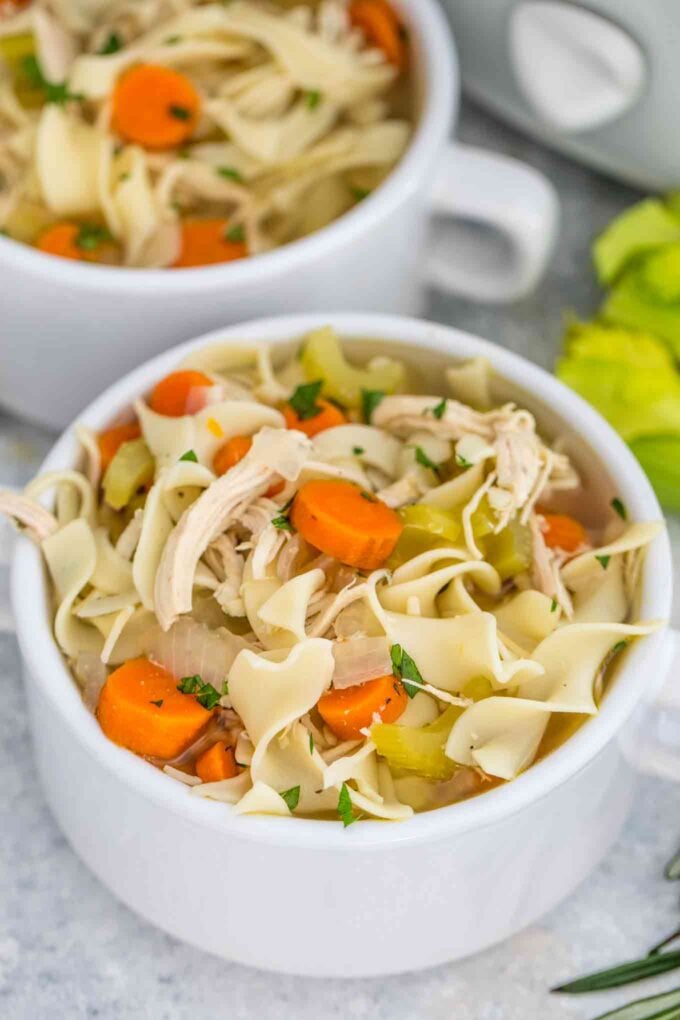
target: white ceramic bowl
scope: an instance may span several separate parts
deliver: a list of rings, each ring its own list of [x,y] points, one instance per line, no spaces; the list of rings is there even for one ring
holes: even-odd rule
[[[142,360],[206,329],[259,316],[298,310],[355,309],[414,314],[419,311],[424,285],[430,283],[486,300],[506,300],[528,292],[540,276],[551,253],[557,230],[558,204],[553,188],[540,173],[515,160],[448,143],[449,133],[458,116],[459,78],[455,49],[438,0],[395,0],[409,29],[413,58],[413,75],[418,104],[417,129],[407,154],[383,186],[349,213],[316,234],[256,258],[212,267],[174,271],[90,266],[55,258],[0,236],[0,403],[19,415],[62,428],[87,401]],[[455,218],[483,222],[501,232],[507,241],[500,263],[483,243],[476,248],[455,228]],[[425,257],[428,231],[433,213],[441,218]]]
[[[635,785],[620,742],[628,720],[659,688],[668,652],[668,635],[660,631],[631,647],[601,711],[560,748],[512,782],[476,798],[398,823],[363,821],[346,830],[332,821],[234,816],[230,807],[190,796],[188,789],[107,739],[85,706],[52,638],[48,591],[39,551],[27,541],[18,542],[12,587],[36,756],[48,803],[76,852],[117,896],[148,920],[176,936],[228,959],[278,971],[319,976],[377,975],[420,968],[470,954],[512,934],[558,903],[583,879],[615,839],[629,809]],[[646,478],[626,446],[590,407],[548,374],[514,354],[454,329],[406,318],[341,314],[297,316],[260,321],[200,338],[153,359],[107,390],[79,419],[97,430],[148,389],[190,350],[225,336],[253,342],[290,340],[327,321],[344,337],[376,337],[418,346],[452,359],[486,355],[515,396],[540,414],[549,431],[558,429],[582,447],[581,466],[608,501],[616,492],[634,520],[659,519],[660,509]],[[659,537],[648,551],[642,579],[641,617],[668,617],[671,594],[670,554],[666,536]],[[67,431],[42,465],[43,470],[72,467],[79,456],[74,436]]]

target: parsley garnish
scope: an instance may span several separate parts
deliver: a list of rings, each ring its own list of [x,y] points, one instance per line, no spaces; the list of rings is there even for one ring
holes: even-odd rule
[[[353,186],[350,188],[353,198],[358,202],[362,201],[370,195],[371,193],[369,189]]]
[[[287,515],[282,514],[272,519],[271,523],[277,530],[293,532],[293,527]]]
[[[414,661],[406,651],[400,645],[396,644],[391,646],[390,653],[394,676],[401,679],[404,688],[409,698],[413,698],[420,688],[408,682],[413,681],[418,684],[423,684],[423,678],[419,670]]]
[[[439,465],[434,462],[426,453],[421,446],[415,446],[415,458],[417,463],[431,470],[438,475],[440,470]]]
[[[86,251],[94,251],[101,244],[106,241],[111,241],[112,237],[109,231],[105,228],[101,226],[92,224],[82,224],[79,229],[74,242],[79,249]]]
[[[550,612],[552,613],[556,612],[557,608],[558,608],[558,604],[557,600],[553,597],[551,604]]]
[[[203,683],[202,678],[198,675],[193,675],[181,679],[177,687],[180,692],[186,694],[196,694],[198,703],[208,710],[212,710],[218,703],[222,695],[215,688],[211,683]]]
[[[33,86],[43,90],[46,102],[60,104],[70,101],[82,100],[84,96],[79,93],[71,93],[67,82],[57,83],[52,83],[45,78],[39,61],[34,55],[28,55],[22,59],[22,68],[25,75]]]
[[[194,450],[190,449],[185,452],[179,459],[180,461],[198,463],[198,458]]]
[[[353,455],[358,456],[362,455],[365,451],[363,447],[358,446],[354,446],[352,449]]]
[[[242,182],[242,177],[240,173],[236,168],[228,166],[218,166],[216,169],[216,173],[223,178],[237,182]]]
[[[239,243],[244,241],[245,237],[245,229],[243,224],[235,224],[228,229],[225,235],[226,239],[227,240],[232,243]]]
[[[288,807],[291,812],[295,810],[299,802],[300,796],[300,787],[299,785],[279,794]]]
[[[97,52],[100,55],[108,55],[116,53],[121,49],[123,44],[121,39],[116,32],[110,32],[107,38]]]
[[[627,641],[621,640],[614,645],[611,650],[610,653],[612,656],[624,650],[627,646]]]
[[[315,417],[321,413],[322,409],[317,403],[317,399],[321,391],[323,384],[323,380],[319,380],[298,386],[290,398],[289,403],[301,421],[308,420]]]
[[[168,113],[174,118],[183,121],[188,121],[191,117],[191,110],[183,106],[172,104],[168,107]]]
[[[344,782],[340,791],[337,808],[338,814],[343,823],[343,827],[347,827],[357,820],[357,816],[353,813],[353,807],[348,787]]]
[[[447,404],[447,398],[442,398],[442,400],[431,409],[431,411],[435,419],[441,420],[445,413]]]
[[[150,703],[158,707],[159,708],[161,708],[164,702],[164,699],[161,699],[157,700],[151,700]]]
[[[385,397],[385,392],[380,390],[362,390],[361,396],[362,410],[364,421],[370,424],[371,419],[374,412],[377,407]]]
[[[310,755],[313,755],[314,751],[314,738],[312,733],[310,731],[309,738],[309,751]]]
[[[228,680],[224,680],[222,686],[221,692],[221,696],[228,696],[229,692],[229,685]]]
[[[456,464],[461,467],[468,468],[472,467],[472,463],[462,456],[457,454],[456,457]]]
[[[611,502],[612,507],[619,516],[624,520],[627,518],[627,511],[625,506],[621,500],[616,496]]]
[[[322,96],[319,90],[313,89],[315,90],[308,90],[305,95],[305,99],[308,109],[313,110],[320,104]]]
[[[599,555],[594,558],[599,562],[603,569],[607,569],[608,564],[610,560],[610,555]]]
[[[378,501],[376,497],[371,493],[370,493],[365,490],[361,490],[360,494],[362,498],[371,503],[377,503]]]
[[[179,43],[182,39],[181,35],[173,35],[168,37],[164,41],[164,45],[174,45]]]

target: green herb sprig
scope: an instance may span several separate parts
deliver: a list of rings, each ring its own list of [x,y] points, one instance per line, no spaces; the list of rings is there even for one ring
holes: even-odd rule
[[[317,380],[312,382],[301,385],[297,387],[288,401],[298,417],[302,421],[308,420],[317,416],[321,413],[323,409],[317,402],[323,386],[323,380]]]
[[[416,664],[409,654],[399,644],[391,645],[390,654],[394,676],[401,680],[404,689],[409,698],[413,698],[421,690],[420,686],[415,686],[416,684],[421,685],[424,683],[423,678]]]
[[[46,79],[39,61],[34,55],[28,55],[22,59],[22,69],[25,75],[33,86],[43,91],[46,103],[64,104],[69,101],[80,101],[85,98],[83,94],[71,92],[67,82],[53,83]]]

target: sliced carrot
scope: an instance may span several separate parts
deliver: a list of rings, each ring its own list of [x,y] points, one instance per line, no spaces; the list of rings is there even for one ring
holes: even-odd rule
[[[194,414],[205,406],[205,389],[214,385],[213,381],[204,373],[194,370],[182,370],[170,374],[158,382],[149,401],[149,405],[153,411],[164,416],[175,417],[180,417],[187,414]]]
[[[41,233],[35,242],[38,249],[44,253],[72,260],[100,263],[116,263],[118,255],[117,249],[108,231],[99,225],[77,223],[65,221],[53,225]]]
[[[137,420],[122,425],[113,427],[100,433],[97,438],[100,455],[101,467],[101,473],[104,474],[120,446],[125,442],[139,438],[141,434],[141,429]]]
[[[588,535],[583,525],[577,520],[567,515],[547,513],[539,511],[542,515],[545,523],[543,529],[543,537],[546,545],[550,548],[558,548],[566,552],[573,553],[583,546],[588,545]]]
[[[284,404],[283,412],[287,428],[301,431],[311,438],[325,429],[347,424],[347,419],[343,412],[334,404],[322,398],[317,398],[314,405],[321,410],[312,417],[302,419],[290,404]]]
[[[177,268],[190,268],[222,263],[240,259],[246,257],[248,253],[246,242],[240,239],[230,239],[230,225],[227,219],[206,219],[204,220],[187,220],[182,223],[181,230],[180,253],[172,267]]]
[[[120,77],[114,89],[112,103],[112,126],[115,132],[127,141],[155,150],[169,149],[180,145],[190,137],[196,128],[200,110],[200,98],[190,79],[177,71],[160,65],[142,64],[130,69]]]
[[[215,743],[198,757],[195,764],[196,775],[204,782],[214,782],[235,777],[239,773],[235,758],[233,749],[222,743]]]
[[[218,476],[223,475],[245,457],[252,445],[252,438],[247,436],[236,436],[231,438],[218,449],[213,459],[213,469]],[[267,497],[272,498],[281,492],[285,486],[285,482],[274,482],[265,493]]]
[[[317,705],[319,713],[334,734],[342,740],[360,739],[362,735],[361,730],[371,725],[376,713],[384,723],[394,722],[404,711],[409,700],[402,683],[390,674],[361,684],[340,690],[332,689],[322,696]]]
[[[352,25],[361,29],[370,42],[383,51],[387,60],[398,68],[403,69],[406,63],[406,47],[403,40],[403,30],[397,15],[385,0],[353,0],[349,8],[349,15]]]
[[[144,658],[127,661],[112,673],[102,688],[97,709],[97,717],[104,733],[113,741],[138,754],[169,760],[180,754],[195,741],[209,721],[213,713],[200,705],[196,698],[177,691],[177,679],[162,667]]]
[[[402,521],[396,513],[383,502],[349,482],[332,479],[316,479],[303,484],[295,497],[290,514],[291,523],[309,543],[328,555],[335,557],[343,563],[365,570],[377,569],[386,561],[394,549],[403,529]]]

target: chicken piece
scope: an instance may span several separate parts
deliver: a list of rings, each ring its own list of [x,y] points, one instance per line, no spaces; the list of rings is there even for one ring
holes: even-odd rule
[[[41,504],[19,493],[4,490],[0,492],[0,513],[4,514],[13,519],[21,527],[26,530],[33,540],[40,543],[59,530],[59,524],[55,516],[44,508]]]
[[[167,631],[180,614],[191,612],[193,582],[198,562],[210,543],[225,531],[243,509],[264,493],[276,476],[281,476],[290,481],[296,480],[310,453],[312,443],[306,436],[294,430],[263,428],[254,438],[252,447],[243,459],[224,475],[216,479],[184,513],[172,531],[165,545],[156,575],[154,598],[158,622]]]
[[[395,395],[385,397],[373,412],[371,424],[401,436],[406,436],[415,431],[426,431],[443,439],[458,440],[466,434],[478,435],[493,441],[499,426],[512,426],[522,415],[522,420],[531,417],[519,411],[511,404],[486,412],[479,412],[455,400],[447,400],[442,417],[437,417],[432,413],[434,408],[441,403],[441,398],[436,396]]]
[[[571,598],[562,580],[559,561],[553,552],[547,546],[544,539],[540,516],[533,514],[529,522],[532,539],[532,580],[535,588],[547,596],[556,600],[564,612],[566,617],[571,619],[573,615],[573,607]]]

